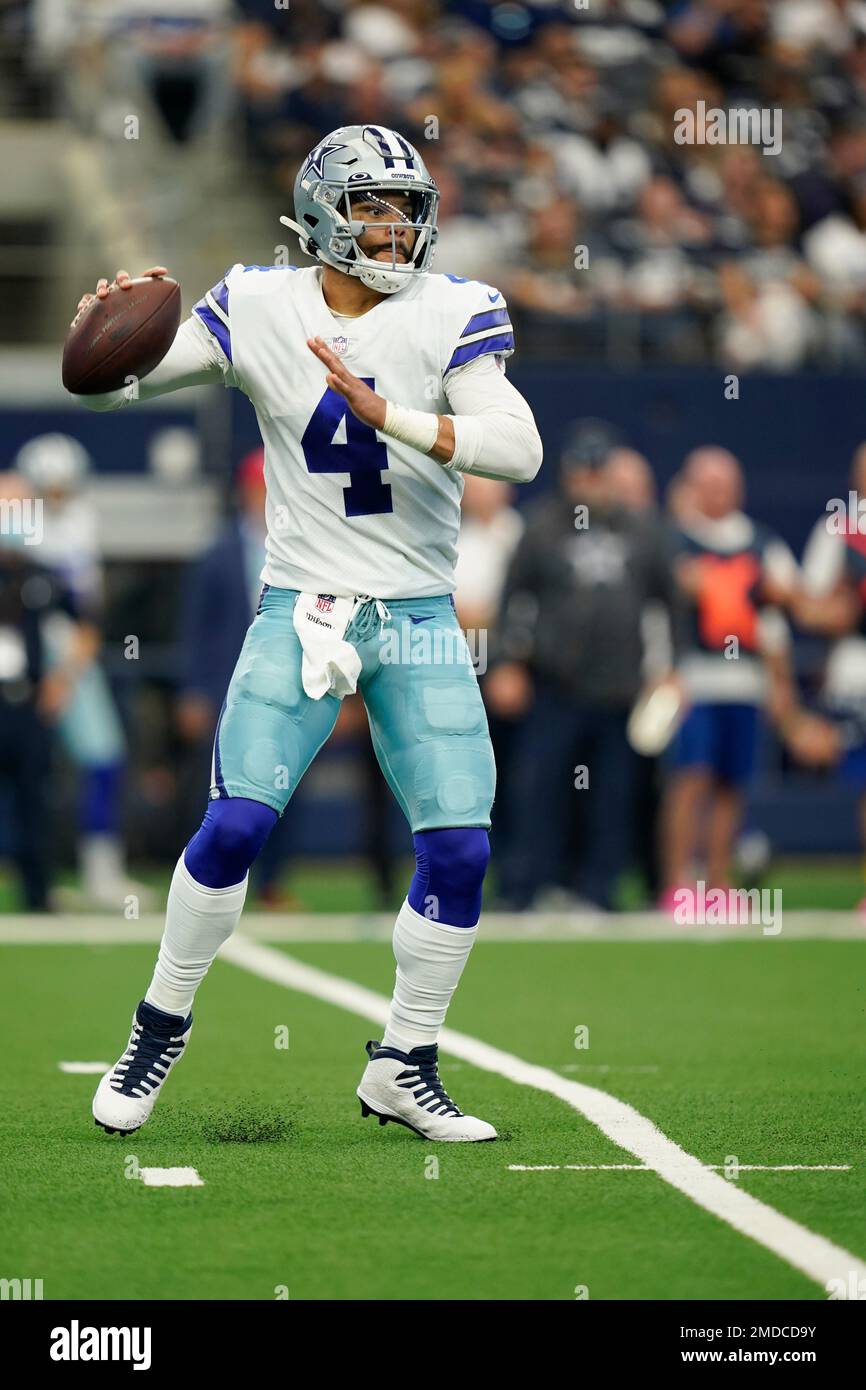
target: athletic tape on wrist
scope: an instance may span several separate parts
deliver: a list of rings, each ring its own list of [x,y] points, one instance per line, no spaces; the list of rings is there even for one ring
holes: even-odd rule
[[[429,453],[436,441],[439,431],[438,415],[427,412],[402,407],[390,401],[386,401],[386,420],[381,428],[382,432],[393,438],[405,443],[425,454]]]

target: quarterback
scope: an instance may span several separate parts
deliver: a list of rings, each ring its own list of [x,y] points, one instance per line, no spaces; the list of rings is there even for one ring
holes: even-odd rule
[[[92,1103],[95,1121],[109,1132],[131,1132],[143,1125],[190,1039],[194,993],[242,913],[250,867],[310,763],[332,732],[343,695],[360,690],[380,766],[412,829],[417,866],[393,932],[397,980],[382,1042],[367,1042],[367,1064],[357,1089],[362,1113],[403,1124],[429,1140],[467,1142],[496,1139],[493,1125],[462,1112],[445,1091],[438,1069],[438,1036],[478,930],[495,773],[485,714],[472,662],[435,659],[461,642],[452,595],[463,473],[529,482],[541,466],[542,446],[530,408],[503,373],[515,342],[505,302],[496,287],[430,271],[437,234],[438,190],[417,151],[398,132],[355,124],[335,130],[310,153],[295,179],[293,228],[311,267],[235,265],[195,306],[160,365],[131,388],[81,399],[94,409],[113,409],[190,385],[221,382],[246,392],[256,412],[265,448],[267,544],[260,601],[231,678],[216,729],[209,800],[201,826],[180,855],[170,885],[164,933],[151,983],[135,1011],[127,1050],[101,1080]],[[386,660],[386,650],[407,650],[419,625],[441,639],[413,649],[411,660]],[[122,290],[131,278],[119,270],[115,282]]]

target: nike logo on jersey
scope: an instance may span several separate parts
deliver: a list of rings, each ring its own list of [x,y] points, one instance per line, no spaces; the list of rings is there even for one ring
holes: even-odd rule
[[[488,292],[487,298],[491,303],[495,303],[500,296],[500,292],[496,292],[492,294]]]
[[[418,624],[432,619],[433,615],[418,616],[418,617],[410,615],[410,621],[414,624]]]

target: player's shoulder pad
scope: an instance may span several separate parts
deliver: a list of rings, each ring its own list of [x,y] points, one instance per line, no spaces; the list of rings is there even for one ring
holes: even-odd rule
[[[449,274],[430,277],[439,281],[438,290],[442,297],[443,306],[448,316],[448,357],[444,367],[445,372],[467,363],[484,354],[493,353],[506,357],[514,352],[514,333],[504,296],[498,288],[486,283]]]
[[[285,284],[285,273],[295,271],[296,267],[247,265],[236,263],[226,271],[224,276],[193,306],[193,314],[197,316],[216,340],[228,360],[232,363],[231,318],[232,302],[239,296],[245,297],[271,293]]]
[[[253,296],[270,294],[281,290],[288,281],[303,273],[301,268],[289,265],[276,265],[236,264],[226,273],[231,292]]]
[[[445,303],[454,308],[461,307],[486,306],[493,309],[505,307],[505,297],[499,288],[482,281],[469,279],[448,273],[427,275],[427,279],[435,284],[437,295],[443,297]]]

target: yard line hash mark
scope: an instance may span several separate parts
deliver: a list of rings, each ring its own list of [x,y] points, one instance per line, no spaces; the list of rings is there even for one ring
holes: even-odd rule
[[[439,1035],[442,1051],[524,1086],[532,1087],[560,1098],[602,1131],[617,1147],[635,1155],[668,1184],[748,1238],[753,1239],[824,1288],[831,1278],[866,1279],[866,1261],[796,1222],[708,1168],[661,1132],[653,1122],[610,1094],[529,1062],[447,1027]],[[238,935],[228,940],[220,951],[220,958],[263,978],[334,1005],[380,1025],[387,1023],[391,1001],[367,988],[291,958],[281,952]]]
[[[68,1074],[103,1075],[109,1068],[111,1064],[107,1062],[95,1061],[58,1061],[58,1070]]]
[[[142,1167],[138,1170],[140,1179],[144,1185],[152,1187],[199,1187],[205,1185],[197,1170],[193,1167]]]

